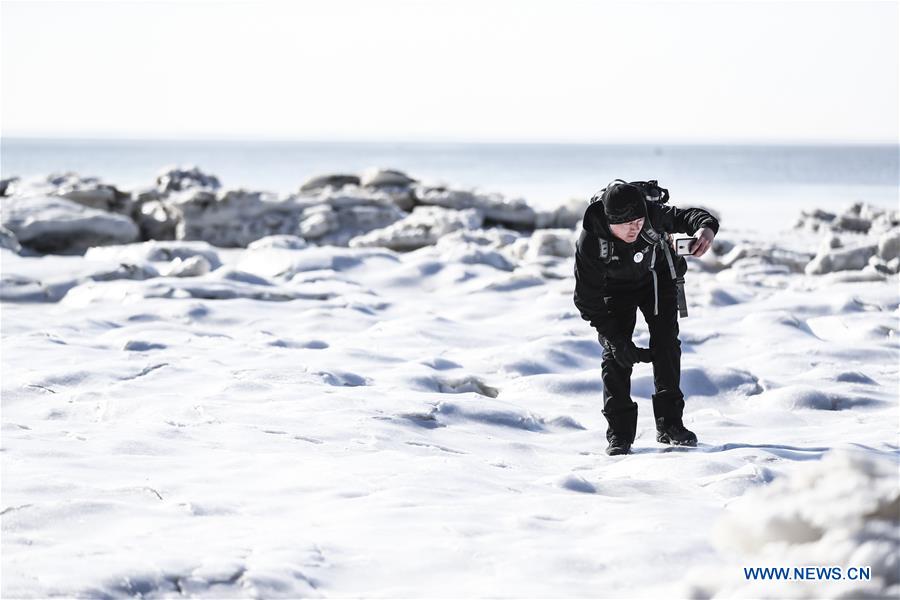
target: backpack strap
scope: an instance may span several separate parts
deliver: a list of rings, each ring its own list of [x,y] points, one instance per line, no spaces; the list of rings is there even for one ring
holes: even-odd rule
[[[648,212],[648,216],[645,221],[645,225],[640,234],[646,241],[652,245],[659,245],[666,257],[672,279],[677,281],[677,276],[666,235],[655,230],[650,220]]]
[[[653,228],[649,221],[649,217],[645,221],[645,225],[641,232],[641,236],[651,245],[658,244],[663,237]]]
[[[652,244],[661,248],[667,262],[672,280],[675,282],[677,293],[677,303],[680,317],[687,317],[688,313],[684,288],[684,278],[678,276],[672,255],[666,235],[660,234],[650,224],[642,230],[641,235]],[[657,285],[656,274],[654,268],[656,252],[655,249],[651,262],[651,271],[653,276],[654,286],[654,316],[658,310]]]
[[[600,259],[607,264],[616,259],[619,257],[615,257],[614,248],[613,244],[608,240],[603,237],[598,235],[599,255]]]

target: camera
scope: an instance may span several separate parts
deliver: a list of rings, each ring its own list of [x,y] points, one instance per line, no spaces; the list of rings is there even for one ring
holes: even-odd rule
[[[690,255],[692,250],[693,243],[695,242],[695,238],[687,237],[689,238],[679,238],[675,239],[675,247],[676,255],[683,256]]]

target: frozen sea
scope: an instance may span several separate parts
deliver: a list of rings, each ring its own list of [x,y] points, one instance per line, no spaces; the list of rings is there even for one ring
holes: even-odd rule
[[[898,275],[867,270],[811,275],[787,268],[792,256],[812,256],[828,234],[786,229],[802,210],[863,200],[896,208],[896,148],[777,148],[275,144],[124,142],[4,142],[2,175],[43,175],[74,170],[123,187],[149,184],[165,164],[194,162],[229,186],[290,192],[310,175],[387,165],[414,175],[520,195],[539,205],[590,193],[611,177],[658,178],[679,205],[707,204],[722,212],[721,253],[691,260],[687,293],[692,315],[680,321],[685,422],[701,439],[697,448],[670,448],[654,441],[652,367],[636,365],[631,392],[640,409],[633,455],[607,457],[599,343],[573,305],[572,256],[515,250],[492,230],[456,232],[413,252],[326,246],[216,248],[202,242],[156,242],[92,248],[83,256],[23,256],[0,248],[3,282],[66,290],[57,302],[0,302],[2,424],[0,450],[3,598],[483,598],[895,598],[900,596],[900,367]],[[868,579],[754,581],[745,568],[867,568]],[[183,256],[208,255],[216,269],[190,278],[165,275],[142,280],[111,276],[125,263],[165,272]],[[845,232],[839,238],[848,247],[875,242],[879,237]],[[639,317],[634,342],[647,346],[650,332]],[[540,235],[521,234],[529,249]],[[723,248],[746,249],[741,260]]]

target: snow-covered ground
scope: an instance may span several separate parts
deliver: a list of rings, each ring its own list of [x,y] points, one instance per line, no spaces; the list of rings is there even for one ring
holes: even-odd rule
[[[35,281],[34,295],[55,289],[60,301],[2,303],[2,597],[658,597],[879,597],[900,595],[898,447],[898,276],[868,270],[808,275],[757,259],[742,260],[723,270],[694,259],[687,279],[691,316],[681,321],[686,423],[701,439],[697,449],[675,449],[655,443],[650,397],[654,383],[649,365],[637,365],[632,388],[641,413],[633,455],[606,457],[600,369],[600,345],[572,304],[572,258],[529,247],[514,256],[496,238],[483,231],[454,233],[415,251],[260,243],[249,249],[218,249],[196,241],[105,247],[81,256],[24,257],[2,249],[3,278]],[[747,581],[743,567],[871,566],[872,581]],[[192,277],[119,278],[122,261],[163,272],[181,264],[200,251],[212,252],[211,270]],[[813,255],[822,235],[798,230],[767,241]],[[639,317],[635,342],[647,346],[647,327]]]

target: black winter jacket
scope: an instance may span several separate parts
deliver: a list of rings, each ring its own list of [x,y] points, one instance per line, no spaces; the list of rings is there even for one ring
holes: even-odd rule
[[[718,233],[719,223],[709,212],[699,208],[680,209],[676,207],[652,202],[646,202],[647,214],[643,230],[635,242],[629,244],[615,237],[610,230],[601,201],[590,204],[585,213],[582,224],[583,230],[576,244],[574,302],[584,320],[588,321],[603,336],[609,329],[608,314],[605,297],[632,292],[650,283],[651,277],[651,263],[655,263],[654,268],[662,282],[672,280],[668,262],[659,245],[652,243],[653,237],[647,231],[651,228],[660,234],[669,233],[686,233],[692,235],[700,228],[707,227]],[[605,239],[610,249],[608,261],[601,258],[599,237]],[[678,273],[683,274],[686,267],[683,257],[676,257],[672,251],[672,258],[680,263]],[[634,259],[638,251],[642,254],[637,263]]]

